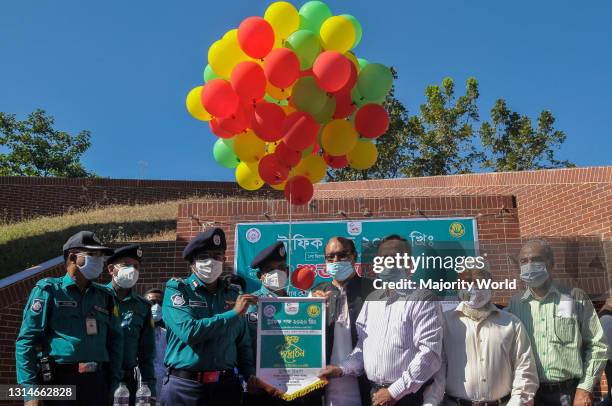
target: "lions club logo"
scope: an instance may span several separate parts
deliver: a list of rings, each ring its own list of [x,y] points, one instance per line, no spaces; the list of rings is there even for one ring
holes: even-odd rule
[[[255,243],[259,241],[261,237],[261,233],[259,229],[257,228],[251,228],[246,231],[246,237],[247,241],[251,243]]]
[[[449,228],[449,233],[452,237],[457,238],[458,238],[462,237],[465,233],[465,228],[463,224],[459,222],[452,222]]]
[[[319,316],[320,314],[320,310],[319,306],[315,305],[310,305],[307,309],[307,313],[309,317],[314,318]]]

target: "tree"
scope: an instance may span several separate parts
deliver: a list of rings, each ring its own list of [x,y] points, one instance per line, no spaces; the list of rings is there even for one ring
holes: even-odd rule
[[[89,131],[83,130],[74,136],[54,129],[54,118],[46,114],[44,110],[38,109],[28,115],[27,119],[23,121],[18,121],[14,115],[0,112],[0,176],[36,176],[85,177],[94,175],[84,169],[80,161],[82,155],[91,145]]]
[[[554,155],[556,150],[565,140],[566,136],[563,131],[555,130],[553,126],[555,122],[555,118],[550,111],[545,110],[540,113],[537,122],[537,127],[533,128],[531,119],[525,115],[520,114],[509,109],[505,100],[499,98],[491,110],[491,123],[485,121],[480,128],[480,137],[486,156],[483,162],[483,167],[492,169],[496,171],[515,171],[565,167],[571,167],[575,165],[567,161],[557,160]]]

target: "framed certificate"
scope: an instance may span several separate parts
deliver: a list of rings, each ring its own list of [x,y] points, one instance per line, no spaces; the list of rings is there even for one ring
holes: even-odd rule
[[[288,401],[297,398],[324,386],[327,383],[316,376],[325,365],[325,298],[301,298],[296,297],[276,298],[260,297],[258,303],[257,347],[256,362],[256,377],[286,393],[283,398]]]

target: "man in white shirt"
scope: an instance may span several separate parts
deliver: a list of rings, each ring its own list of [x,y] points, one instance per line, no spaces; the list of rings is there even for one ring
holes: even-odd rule
[[[510,406],[531,405],[538,386],[538,375],[528,336],[520,320],[515,316],[498,308],[491,303],[491,290],[477,285],[478,281],[491,281],[491,275],[487,269],[469,269],[459,275],[464,281],[474,283],[473,288],[459,293],[461,301],[457,308],[444,313],[444,339],[443,366],[435,377],[435,382],[425,393],[424,406],[442,405],[446,406],[469,405],[477,406],[504,405]]]
[[[145,299],[152,303],[151,310],[153,320],[155,324],[154,332],[155,334],[155,350],[154,369],[156,378],[157,394],[161,393],[161,387],[166,373],[166,369],[163,362],[167,343],[166,338],[166,331],[162,316],[162,311],[163,291],[159,289],[154,288],[148,290],[145,294]]]
[[[321,371],[320,377],[331,378],[347,375],[358,376],[365,372],[372,386],[372,406],[421,406],[423,402],[423,392],[430,383],[435,372],[440,368],[442,344],[442,317],[440,303],[434,300],[432,293],[421,290],[408,291],[380,290],[373,293],[364,304],[356,322],[358,337],[357,344],[349,356],[337,366],[330,365]],[[406,240],[398,236],[394,235],[383,239],[378,248],[378,257],[395,257],[397,253],[410,255],[410,247]],[[410,269],[395,269],[384,270],[379,276],[382,281],[394,282],[411,277]]]

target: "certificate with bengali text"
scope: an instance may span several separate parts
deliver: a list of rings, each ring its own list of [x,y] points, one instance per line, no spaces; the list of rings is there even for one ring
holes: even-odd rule
[[[258,378],[284,392],[284,399],[289,401],[307,394],[327,384],[316,376],[325,365],[325,305],[324,298],[300,298],[296,297],[276,298],[267,298],[261,297],[258,302],[257,349],[256,359],[257,364],[256,373]]]

